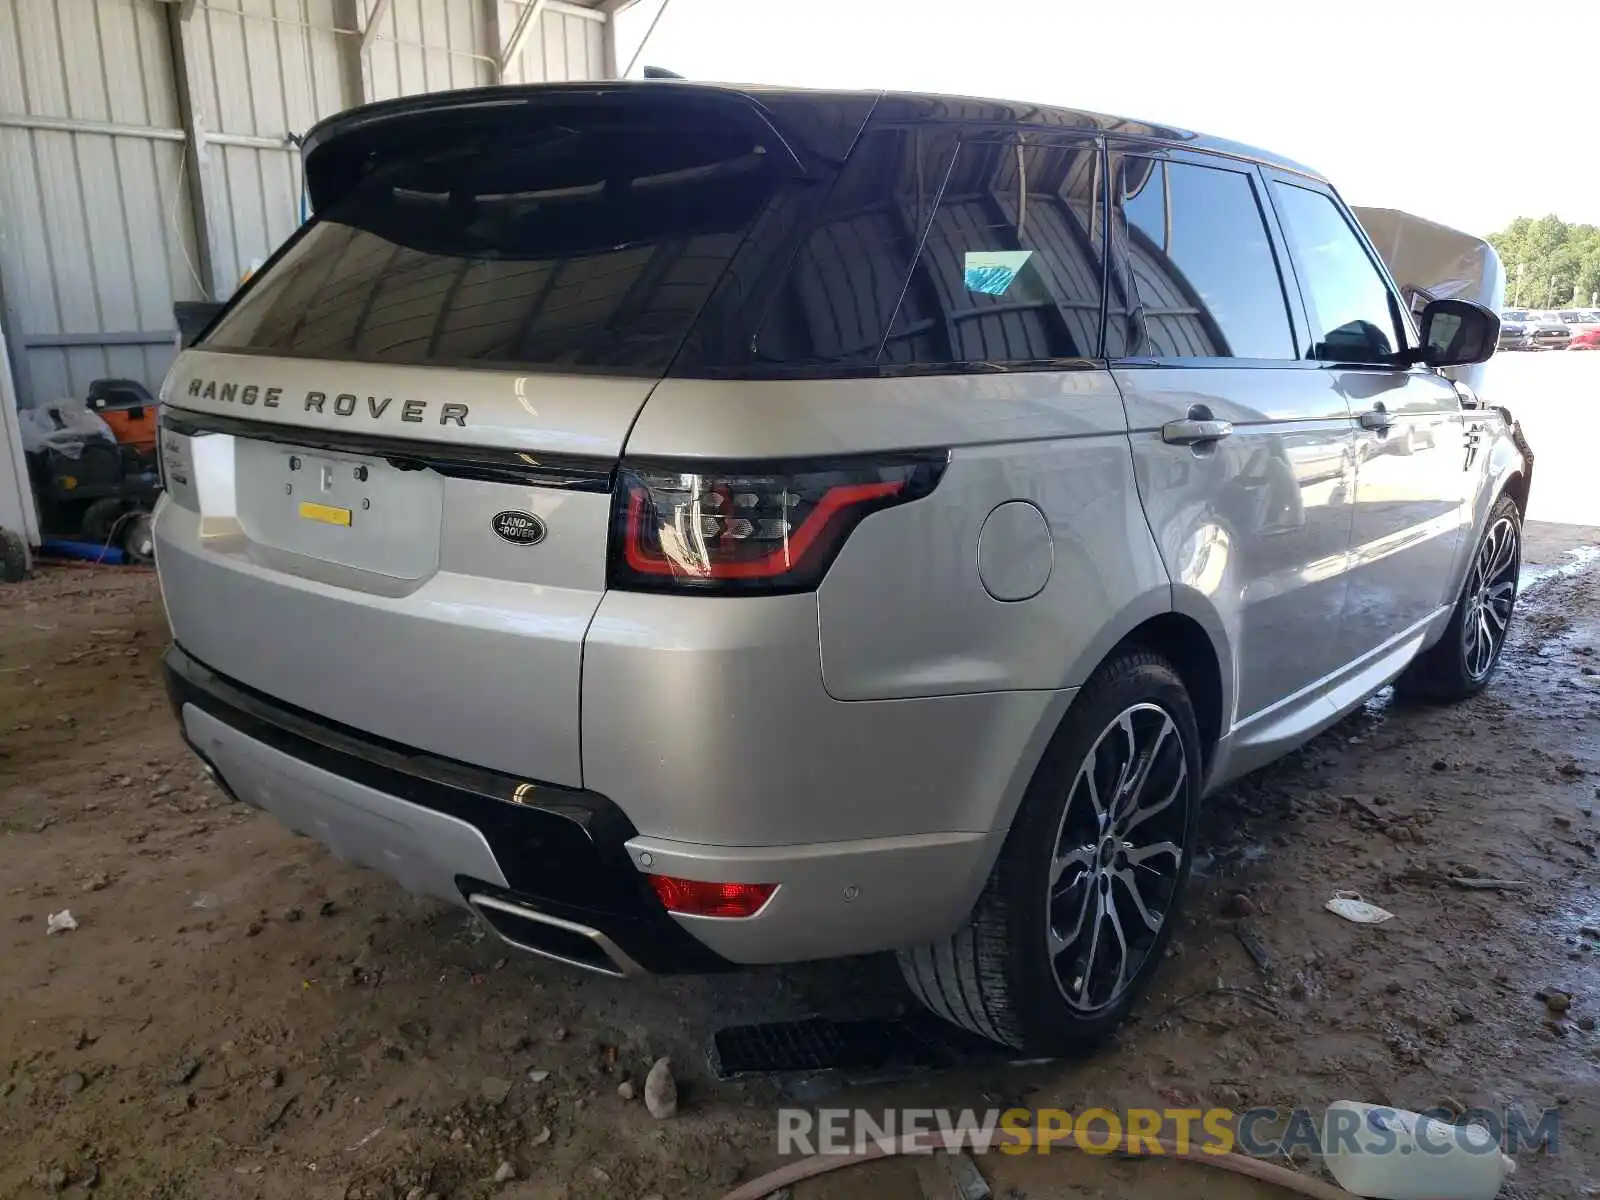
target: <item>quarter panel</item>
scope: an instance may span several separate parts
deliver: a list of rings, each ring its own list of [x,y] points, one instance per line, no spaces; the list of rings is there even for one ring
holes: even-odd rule
[[[711,845],[758,847],[1004,828],[1048,738],[1073,695],[1069,690],[996,692],[902,700],[841,702],[823,690],[818,652],[816,595],[720,598],[610,591],[601,603],[584,646],[583,701],[585,784],[615,800],[644,836]]]
[[[1168,579],[1139,506],[1120,407],[1090,402],[1074,419],[1102,418],[1110,428],[1087,436],[1016,444],[957,447],[939,487],[923,501],[877,513],[855,531],[820,588],[818,603],[823,672],[829,694],[842,699],[871,699],[1024,688],[1052,689],[1079,685],[1113,643],[1104,641],[1110,630],[1125,633],[1132,623],[1170,607]],[[1050,543],[1037,548],[1045,586],[1029,599],[1011,602],[994,599],[979,574],[978,547],[985,521],[997,508],[1014,500],[1026,501],[1044,515]],[[1028,376],[1041,391],[1051,387],[1049,376]]]

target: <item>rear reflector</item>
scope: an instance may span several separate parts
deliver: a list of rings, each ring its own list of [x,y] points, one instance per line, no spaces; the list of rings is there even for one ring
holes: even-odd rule
[[[665,907],[671,912],[687,915],[738,918],[750,917],[760,911],[777,889],[777,884],[752,884],[699,881],[653,874],[647,876],[651,886]]]

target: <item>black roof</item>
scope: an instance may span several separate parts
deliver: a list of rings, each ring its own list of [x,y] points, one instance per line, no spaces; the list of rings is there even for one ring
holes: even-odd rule
[[[1024,102],[895,91],[847,91],[654,79],[543,84],[506,85],[430,93],[379,102],[343,111],[315,125],[302,142],[315,201],[319,172],[312,160],[318,151],[358,133],[385,135],[389,122],[450,113],[504,109],[543,102],[648,105],[649,109],[732,103],[760,111],[778,132],[789,139],[798,159],[807,151],[827,155],[843,152],[868,116],[887,121],[946,121],[1109,134],[1220,154],[1322,179],[1322,174],[1282,156],[1255,147],[1169,125],[1065,107]]]

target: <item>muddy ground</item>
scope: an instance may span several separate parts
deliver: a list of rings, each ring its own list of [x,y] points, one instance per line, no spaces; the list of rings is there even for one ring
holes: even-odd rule
[[[1558,1150],[1524,1155],[1506,1196],[1581,1197],[1600,1180],[1600,893],[1596,863],[1600,785],[1600,563],[1568,551],[1597,542],[1595,529],[1530,525],[1528,587],[1505,668],[1487,694],[1452,711],[1398,706],[1386,693],[1299,753],[1214,800],[1187,923],[1134,1024],[1083,1062],[989,1067],[872,1084],[835,1078],[714,1082],[706,1065],[709,1033],[724,1022],[889,1009],[900,1000],[892,964],[874,960],[706,978],[612,982],[510,954],[462,913],[420,902],[221,797],[181,746],[158,683],[166,631],[153,575],[135,570],[53,568],[0,594],[0,1197],[52,1194],[145,1197],[620,1198],[712,1196],[774,1164],[774,1111],[780,1104],[1154,1106],[1322,1105],[1341,1096],[1421,1109],[1437,1104],[1560,1110]],[[1274,1194],[1197,1167],[1059,1155],[982,1161],[998,1196],[1263,1197]],[[797,1188],[798,1200],[918,1197],[912,1166],[902,1161],[855,1169]],[[660,1123],[617,1092],[662,1054],[673,1057],[683,1094],[681,1115]],[[1355,927],[1322,910],[1335,889],[1353,889],[1397,915],[1381,928]],[[1512,891],[1465,889],[1448,878],[1514,880]],[[79,928],[49,937],[46,918],[67,908]],[[1573,999],[1556,1015],[1538,996],[1559,988]]]

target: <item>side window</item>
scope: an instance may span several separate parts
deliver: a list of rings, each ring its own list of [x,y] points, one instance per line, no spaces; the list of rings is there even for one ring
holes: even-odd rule
[[[965,141],[960,147],[885,346],[882,362],[903,364],[982,363],[1017,364],[1097,355],[1102,299],[1099,157],[1093,145],[1031,145],[1016,141]]]
[[[756,365],[777,368],[872,366],[875,362],[900,299],[954,145],[954,137],[925,129],[888,129],[868,132],[852,152],[847,165],[806,232],[761,320],[753,357]]]
[[[1396,316],[1388,287],[1333,198],[1324,193],[1281,182],[1273,182],[1274,198],[1300,275],[1312,326],[1312,343],[1308,357],[1330,361],[1389,364],[1397,349]]]
[[[1232,169],[1119,154],[1114,178],[1118,220],[1113,221],[1123,262],[1111,303],[1107,355],[1290,360],[1297,356],[1283,284],[1251,175]]]

